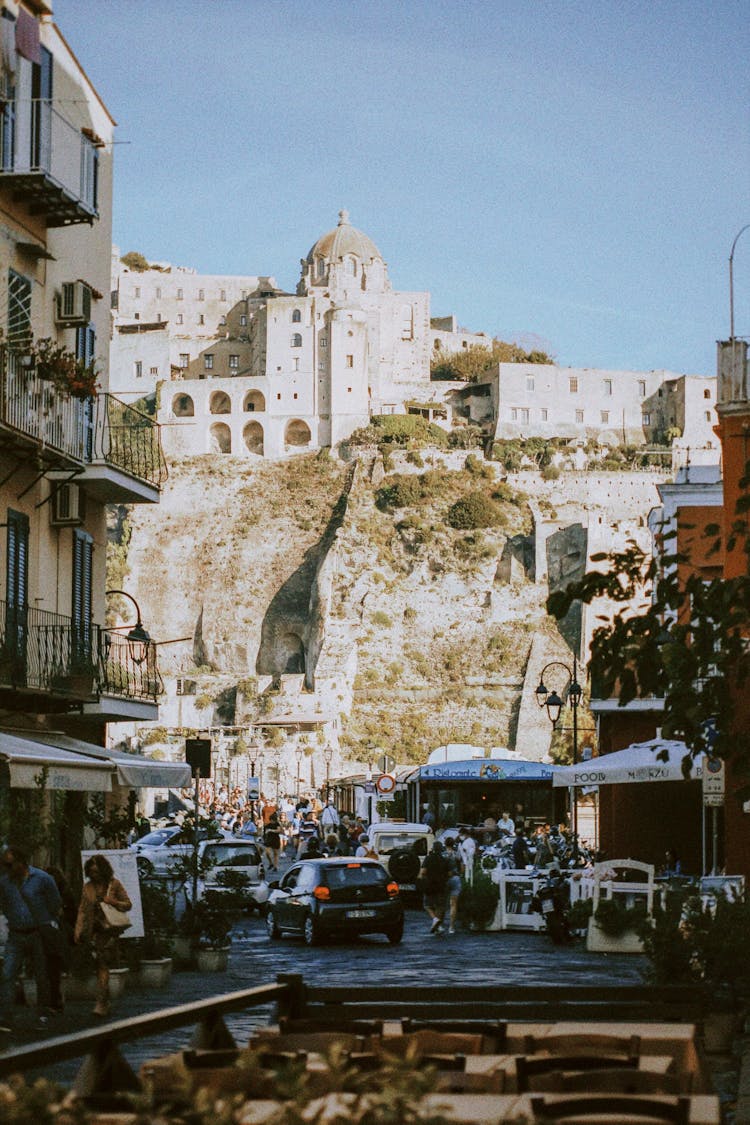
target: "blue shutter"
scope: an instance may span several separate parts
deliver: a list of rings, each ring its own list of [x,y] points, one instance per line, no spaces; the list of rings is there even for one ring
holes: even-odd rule
[[[72,663],[76,664],[92,664],[92,575],[93,541],[90,535],[75,528],[73,546],[72,609]]]
[[[28,567],[29,521],[25,514],[9,510],[7,528],[6,601],[6,623],[5,650],[11,661],[12,679],[15,684],[24,684],[26,679],[27,623],[28,605]]]

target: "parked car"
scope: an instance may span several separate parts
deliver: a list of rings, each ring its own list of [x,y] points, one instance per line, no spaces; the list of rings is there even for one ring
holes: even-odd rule
[[[370,826],[368,832],[369,848],[377,853],[379,859],[393,879],[398,883],[402,894],[416,895],[418,876],[425,857],[432,847],[435,839],[432,829],[426,824],[397,821],[380,821]]]
[[[194,846],[194,837],[192,827],[185,828],[179,825],[170,825],[151,832],[130,845],[130,850],[136,851],[138,871],[141,875],[162,874],[169,874],[171,866],[175,865],[182,858],[190,855]],[[218,830],[201,827],[199,831],[199,841],[209,839],[222,840],[228,835]]]
[[[270,895],[266,917],[267,931],[270,938],[275,939],[286,933],[302,936],[309,946],[328,938],[382,932],[393,945],[399,943],[403,937],[404,911],[397,883],[389,877],[382,864],[374,860],[341,857],[315,860],[303,860],[293,865]]]

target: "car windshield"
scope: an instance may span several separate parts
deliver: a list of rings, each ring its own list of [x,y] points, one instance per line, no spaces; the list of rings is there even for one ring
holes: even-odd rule
[[[177,833],[177,829],[173,828],[171,829],[163,829],[151,832],[142,837],[138,842],[139,845],[154,846],[158,846],[163,844],[167,841],[172,839]]]
[[[211,863],[222,866],[256,866],[259,862],[259,855],[254,846],[223,845],[219,844],[206,847],[204,857]]]
[[[344,865],[323,868],[321,872],[322,882],[330,888],[373,886],[384,884],[388,878],[387,874],[382,866],[374,864],[363,865],[355,863],[349,863]]]
[[[405,833],[398,834],[387,834],[377,835],[376,840],[376,845],[378,853],[387,854],[394,850],[401,848],[410,847],[424,838],[416,835],[409,835]]]

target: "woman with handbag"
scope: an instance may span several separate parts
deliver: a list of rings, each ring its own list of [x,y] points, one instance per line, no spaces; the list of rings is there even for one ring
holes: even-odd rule
[[[115,877],[109,861],[103,855],[93,855],[84,864],[84,874],[87,880],[83,886],[74,935],[76,944],[86,941],[93,942],[96,970],[96,1004],[92,1013],[97,1016],[107,1016],[110,1010],[109,979],[110,969],[118,966],[118,941],[120,934],[131,925],[127,912],[132,909],[132,903],[122,883]]]

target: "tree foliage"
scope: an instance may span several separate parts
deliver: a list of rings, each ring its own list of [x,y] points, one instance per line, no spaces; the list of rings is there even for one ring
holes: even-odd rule
[[[449,380],[469,382],[476,382],[481,380],[501,362],[548,364],[555,362],[550,356],[540,350],[524,351],[519,345],[494,338],[489,348],[476,344],[452,353],[439,352],[433,356],[431,364],[431,379],[438,381]]]
[[[688,553],[669,552],[674,533],[664,535],[665,552],[651,559],[632,541],[624,551],[592,556],[592,561],[607,568],[593,571],[548,599],[549,612],[560,620],[576,600],[589,604],[596,598],[605,597],[623,606],[613,619],[594,630],[591,648],[592,691],[601,698],[618,697],[621,707],[638,697],[664,699],[661,725],[664,738],[684,741],[690,753],[683,766],[687,777],[691,757],[706,752],[733,762],[739,774],[750,779],[750,734],[746,722],[746,695],[750,679],[750,568],[737,577],[708,579],[691,567]],[[736,515],[728,531],[726,548],[730,550],[740,541],[747,547],[747,475]],[[717,524],[706,527],[708,553],[719,551],[722,547]],[[631,601],[651,593],[649,609],[637,615],[631,611]],[[750,797],[750,785],[745,785],[736,793],[739,799]]]
[[[130,251],[122,256],[120,260],[124,265],[130,269],[138,272],[142,272],[149,269],[149,263],[142,253],[135,251]]]

